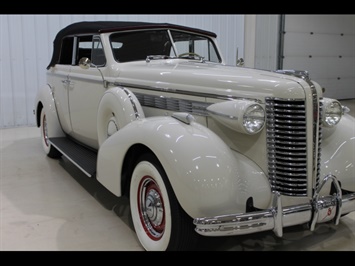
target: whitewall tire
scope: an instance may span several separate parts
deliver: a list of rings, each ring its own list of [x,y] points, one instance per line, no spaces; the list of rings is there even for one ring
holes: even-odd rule
[[[167,177],[164,170],[155,156],[151,154],[145,154],[138,160],[131,177],[130,192],[130,205],[132,218],[135,231],[140,242],[144,248],[148,251],[183,250],[188,250],[195,247],[198,235],[193,228],[192,219],[183,210],[178,202]]]
[[[40,122],[41,140],[43,149],[47,156],[51,157],[52,158],[57,158],[61,157],[61,153],[54,147],[53,147],[49,141],[48,133],[47,118],[47,117],[43,108],[41,111]]]

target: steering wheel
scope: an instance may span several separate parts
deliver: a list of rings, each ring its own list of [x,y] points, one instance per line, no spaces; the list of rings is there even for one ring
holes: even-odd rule
[[[178,56],[178,57],[193,56],[195,57],[202,58],[202,56],[196,53],[190,52],[185,52],[187,53],[183,53],[179,55]]]

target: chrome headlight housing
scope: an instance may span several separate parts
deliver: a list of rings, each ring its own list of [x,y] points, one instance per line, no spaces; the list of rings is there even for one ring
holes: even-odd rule
[[[212,117],[217,121],[230,128],[234,130],[242,133],[251,135],[256,134],[262,130],[265,124],[265,113],[264,109],[261,104],[248,100],[234,100],[218,103],[213,104],[207,107],[207,110]]]
[[[336,100],[328,98],[324,98],[323,101],[323,125],[327,127],[332,127],[338,124],[340,121],[343,114],[343,108],[340,102]]]
[[[263,127],[265,122],[265,112],[261,105],[257,104],[253,104],[249,106],[248,106],[245,111],[243,115],[243,125],[246,131],[250,134],[254,134],[260,132],[260,131]]]

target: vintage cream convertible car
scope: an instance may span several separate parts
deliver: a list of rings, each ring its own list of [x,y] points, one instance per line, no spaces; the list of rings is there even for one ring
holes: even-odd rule
[[[337,225],[341,217],[355,210],[355,185],[354,152],[355,148],[354,119],[337,100],[324,97],[321,86],[311,79],[306,71],[281,70],[271,71],[252,69],[240,66],[227,66],[219,50],[215,33],[199,29],[164,23],[90,21],[71,24],[58,32],[54,41],[53,54],[47,69],[47,84],[39,89],[34,110],[38,127],[40,127],[44,150],[49,157],[65,156],[89,177],[95,178],[117,197],[125,196],[129,197],[132,219],[138,239],[145,250],[175,250],[194,249],[198,238],[249,234],[272,229],[277,236],[282,236],[284,227],[305,224],[313,231],[318,223],[331,222]]]

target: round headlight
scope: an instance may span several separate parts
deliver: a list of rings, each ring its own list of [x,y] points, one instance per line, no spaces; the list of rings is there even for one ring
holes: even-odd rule
[[[323,120],[323,124],[328,127],[332,127],[338,124],[343,114],[343,109],[341,105],[338,101],[334,100],[325,100],[324,103],[324,109]]]
[[[257,104],[253,104],[248,107],[245,111],[243,117],[243,125],[245,129],[249,134],[253,134],[257,133],[263,128],[265,121],[265,114],[264,110],[261,106]]]

